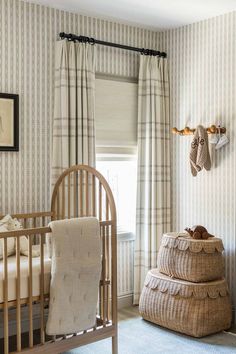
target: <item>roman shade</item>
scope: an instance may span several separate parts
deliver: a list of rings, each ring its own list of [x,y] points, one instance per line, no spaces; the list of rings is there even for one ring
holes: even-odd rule
[[[115,153],[131,153],[135,150],[137,143],[137,100],[138,90],[137,83],[131,82],[96,78],[95,87],[95,114],[96,136],[96,142],[97,152],[104,153],[102,152]]]

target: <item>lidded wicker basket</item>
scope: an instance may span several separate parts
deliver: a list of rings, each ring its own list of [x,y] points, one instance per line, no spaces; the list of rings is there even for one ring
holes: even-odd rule
[[[163,234],[161,246],[158,255],[157,266],[160,272],[167,275],[175,278],[182,279],[192,282],[203,282],[221,279],[224,275],[224,262],[222,252],[224,249],[223,244],[221,239],[214,237],[204,240],[197,240],[192,238],[186,233],[172,233]]]
[[[157,269],[153,269],[147,273],[144,287],[140,298],[139,309],[140,313],[144,319],[173,330],[187,334],[196,337],[200,337],[226,329],[230,328],[232,315],[231,306],[227,284],[224,279],[205,283],[193,283],[182,280],[176,280],[159,273]]]

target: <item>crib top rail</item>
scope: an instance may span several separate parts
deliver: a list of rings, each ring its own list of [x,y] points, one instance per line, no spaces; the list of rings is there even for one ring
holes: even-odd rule
[[[23,228],[18,230],[14,230],[2,232],[0,232],[0,239],[2,239],[10,237],[15,237],[17,238],[23,236],[33,235],[38,234],[42,234],[51,233],[51,229],[49,226],[45,226],[43,227],[27,228]],[[100,221],[100,226],[107,226],[115,224],[113,223],[115,222],[111,220],[108,220],[104,221]],[[16,214],[19,215],[24,215],[22,214]]]
[[[40,234],[44,234],[52,232],[50,227],[38,227],[36,228],[32,228],[15,230],[3,232],[0,232],[0,239],[2,239],[10,237],[14,237],[18,238],[18,237],[31,235]]]
[[[10,215],[14,218],[21,219],[31,219],[45,217],[51,217],[53,216],[53,212],[51,211],[48,211],[44,212],[38,212],[26,213],[22,213],[12,214]],[[0,219],[4,217],[6,215],[0,214]]]

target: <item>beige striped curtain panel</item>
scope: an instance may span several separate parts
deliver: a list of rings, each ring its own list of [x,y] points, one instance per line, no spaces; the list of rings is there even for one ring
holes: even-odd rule
[[[61,40],[56,43],[55,84],[55,98],[54,113],[53,136],[52,180],[52,186],[63,170],[75,164],[87,164],[91,166],[95,166],[95,133],[94,122],[95,100],[95,46],[83,43],[76,43],[65,40]]]
[[[170,192],[170,142],[169,103],[169,88],[167,59],[148,56],[140,56],[140,62],[138,96],[138,175],[137,198],[136,231],[134,262],[134,304],[138,304],[145,277],[148,270],[157,266],[157,253],[160,245],[160,241],[163,233],[170,229],[171,215]]]

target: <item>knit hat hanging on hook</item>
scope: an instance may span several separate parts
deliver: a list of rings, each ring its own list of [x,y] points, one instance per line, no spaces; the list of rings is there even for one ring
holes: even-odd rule
[[[221,127],[219,123],[218,128],[218,140],[215,146],[216,151],[217,150],[221,148],[228,143],[229,143],[229,140],[225,133],[221,134],[220,131],[220,127]]]

